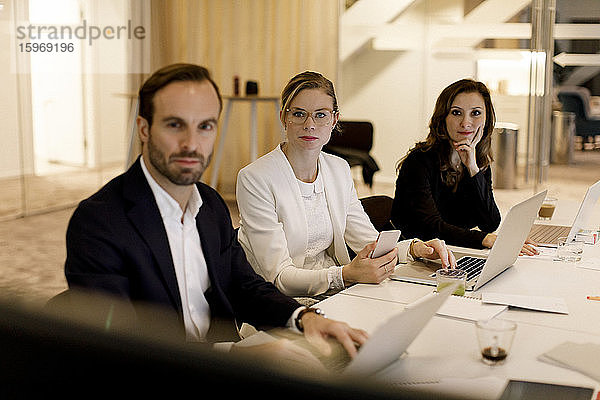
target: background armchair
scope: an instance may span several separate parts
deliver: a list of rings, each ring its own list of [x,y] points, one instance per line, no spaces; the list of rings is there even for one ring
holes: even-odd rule
[[[588,138],[600,135],[600,115],[592,113],[590,104],[591,100],[590,92],[587,88],[578,86],[564,86],[559,88],[558,96],[559,100],[562,104],[562,111],[571,112],[575,113],[576,132],[575,134],[582,137],[584,141]]]

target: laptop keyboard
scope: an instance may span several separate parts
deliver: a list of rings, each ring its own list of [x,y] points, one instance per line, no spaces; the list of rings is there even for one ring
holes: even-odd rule
[[[529,235],[529,239],[537,243],[542,243],[555,244],[558,242],[558,238],[561,237],[567,236],[570,230],[570,227],[561,226],[553,225],[548,225],[534,224],[531,230]]]
[[[482,258],[467,256],[465,256],[457,260],[457,268],[464,270],[467,274],[466,279],[467,282],[479,276],[484,266],[486,259]]]

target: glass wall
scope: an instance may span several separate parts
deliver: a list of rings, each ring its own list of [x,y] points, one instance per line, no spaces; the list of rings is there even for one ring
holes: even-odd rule
[[[4,28],[0,38],[5,57],[1,57],[0,78],[4,90],[0,101],[7,137],[1,149],[0,180],[3,187],[0,204],[0,219],[12,218],[75,205],[124,169],[129,141],[129,114],[133,97],[129,88],[131,72],[131,52],[149,33],[143,26],[134,33],[139,24],[132,17],[133,4],[116,0],[106,1],[57,0],[50,2],[42,0],[1,1],[0,16]]]

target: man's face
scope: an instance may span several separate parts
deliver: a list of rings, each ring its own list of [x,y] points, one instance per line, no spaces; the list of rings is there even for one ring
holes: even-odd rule
[[[154,179],[166,189],[165,185],[190,185],[199,181],[210,161],[217,132],[217,122],[219,115],[220,107],[217,93],[209,81],[200,82],[187,81],[183,82],[174,82],[160,89],[153,98],[153,125],[149,127],[146,120],[138,116],[138,124],[141,141],[145,144],[143,152],[144,158],[147,162],[147,166]]]

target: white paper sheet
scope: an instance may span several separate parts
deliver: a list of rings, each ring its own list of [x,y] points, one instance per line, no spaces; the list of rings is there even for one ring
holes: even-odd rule
[[[569,313],[567,305],[564,299],[554,297],[521,295],[497,293],[482,293],[482,302],[490,304],[499,304],[529,309],[533,310],[565,314]]]
[[[506,305],[483,304],[481,300],[470,297],[456,296],[452,295],[447,300],[438,311],[437,314],[471,321],[484,320],[489,320],[507,309]]]
[[[596,258],[592,258],[594,259],[589,259],[583,260],[576,265],[577,267],[582,268],[596,270],[600,271],[600,259]]]

